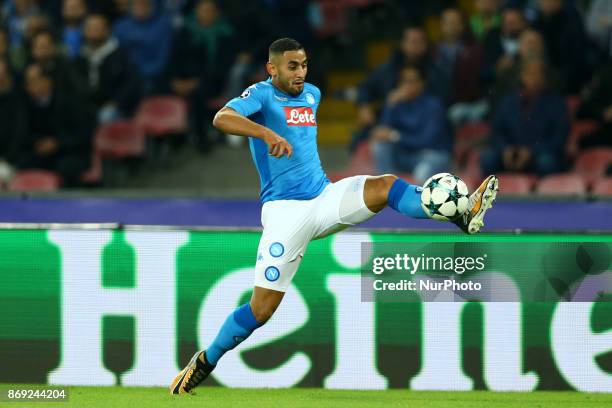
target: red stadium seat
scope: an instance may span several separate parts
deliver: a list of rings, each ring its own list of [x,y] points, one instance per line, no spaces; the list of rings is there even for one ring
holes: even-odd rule
[[[144,129],[136,123],[129,121],[118,121],[100,127],[96,133],[94,143],[95,150],[104,158],[118,159],[132,157],[140,157],[144,155],[146,143]]]
[[[594,181],[592,190],[593,194],[603,196],[612,196],[612,177],[605,177]]]
[[[475,122],[471,123],[467,123],[457,130],[455,138],[457,141],[478,140],[482,140],[487,138],[489,134],[490,130],[490,125],[485,122]]]
[[[317,28],[317,36],[320,38],[326,38],[343,32],[346,28],[348,20],[347,5],[340,1],[334,0],[328,0],[324,1],[318,0],[318,5],[322,20],[321,26]]]
[[[140,105],[136,116],[136,120],[144,129],[147,135],[157,137],[174,134],[180,134],[186,132],[188,123],[187,103],[179,97],[173,96],[157,96],[145,99]]]
[[[372,162],[372,157],[370,149],[370,143],[365,141],[358,144],[351,158],[351,163],[358,162]]]
[[[574,171],[582,175],[589,182],[591,182],[597,178],[604,175],[608,167],[612,165],[612,148],[592,148],[581,153],[576,160],[574,166]]]
[[[545,195],[582,195],[586,193],[587,189],[587,185],[583,178],[579,175],[574,173],[562,173],[548,176],[542,179],[537,186],[537,193]]]
[[[470,154],[477,146],[482,144],[488,138],[490,131],[490,124],[484,122],[467,123],[457,130],[455,135],[454,158],[455,162],[460,166],[465,165],[470,159]]]
[[[57,191],[61,184],[61,179],[59,175],[51,171],[35,169],[19,171],[9,183],[9,191],[24,191],[47,192]]]
[[[349,165],[345,169],[331,172],[327,175],[331,181],[335,182],[343,178],[359,175],[372,175],[376,174],[375,165],[371,154],[369,142],[365,141],[357,146],[350,159]]]
[[[102,159],[99,153],[94,150],[92,156],[90,168],[81,174],[81,182],[88,185],[92,185],[100,183],[102,180]]]
[[[470,149],[466,154],[466,160],[462,174],[467,175],[476,179],[480,179],[482,175],[480,165],[480,158],[481,152],[477,149]]]
[[[576,121],[572,123],[570,133],[567,144],[567,149],[568,153],[572,156],[578,151],[578,144],[580,139],[584,136],[594,132],[598,127],[597,122],[593,121]]]
[[[520,173],[502,173],[497,175],[499,180],[499,190],[501,194],[526,194],[530,193],[537,179],[533,176]]]
[[[568,111],[569,116],[570,118],[574,118],[579,107],[580,107],[581,101],[580,97],[576,95],[571,95],[573,96],[567,96],[566,99],[566,103]]]
[[[370,148],[370,143],[366,141],[361,143],[357,146],[355,151],[351,157],[349,165],[347,169],[349,172],[354,173],[351,175],[366,174],[375,174],[375,165]]]

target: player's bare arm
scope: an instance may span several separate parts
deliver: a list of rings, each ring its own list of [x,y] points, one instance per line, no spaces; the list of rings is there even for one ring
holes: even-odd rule
[[[224,107],[218,111],[213,120],[213,126],[225,133],[248,137],[253,137],[261,139],[268,145],[270,155],[278,158],[286,154],[290,158],[293,152],[293,147],[282,137],[270,129],[254,122],[229,107]]]

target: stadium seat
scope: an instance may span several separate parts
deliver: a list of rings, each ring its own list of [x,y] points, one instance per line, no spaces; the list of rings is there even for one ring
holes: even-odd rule
[[[355,149],[354,153],[352,155],[351,160],[351,164],[356,163],[362,163],[364,162],[371,163],[373,159],[370,149],[370,144],[366,141],[359,143]]]
[[[578,150],[578,145],[579,141],[582,137],[591,133],[597,130],[598,126],[597,122],[593,121],[576,121],[572,123],[569,137],[567,143],[567,152],[572,156],[574,156]]]
[[[467,123],[457,130],[455,137],[456,141],[473,140],[481,140],[487,138],[490,131],[490,125],[485,122],[474,122],[472,123]]]
[[[134,122],[128,121],[117,121],[100,127],[96,133],[94,141],[94,147],[96,152],[103,158],[119,159],[126,158],[140,157],[144,155],[146,143],[143,128]]]
[[[580,153],[575,162],[573,170],[583,176],[588,182],[591,182],[605,174],[608,167],[612,165],[612,148],[592,148]]]
[[[466,159],[461,174],[479,179],[481,178],[480,158],[481,152],[477,149],[470,149],[466,154]]]
[[[324,39],[340,33],[346,29],[348,22],[347,5],[342,2],[326,0],[327,1],[317,1],[322,21],[321,26],[317,28],[316,33],[319,38]]]
[[[530,193],[536,180],[534,176],[529,175],[520,173],[502,173],[497,175],[499,180],[500,193],[505,194],[526,194]]]
[[[61,184],[61,179],[59,175],[51,171],[35,169],[31,169],[18,172],[10,181],[8,189],[15,192],[22,191],[50,192],[57,191]]]
[[[594,181],[592,190],[593,194],[601,196],[612,196],[612,177],[604,177]]]
[[[548,176],[540,180],[537,186],[537,193],[544,195],[582,195],[586,193],[587,185],[584,180],[580,175],[573,173],[561,173]]]
[[[90,168],[81,174],[81,183],[88,185],[92,185],[99,184],[102,180],[102,159],[99,153],[94,149],[91,160]]]
[[[155,137],[185,133],[187,129],[188,119],[187,105],[185,101],[179,97],[173,96],[158,96],[145,99],[139,106],[136,116],[136,122],[143,127],[147,135]]]
[[[569,117],[573,119],[574,118],[579,107],[580,107],[581,101],[580,97],[577,95],[566,96],[566,103],[568,111]]]
[[[454,152],[454,161],[460,166],[465,165],[470,159],[470,152],[477,146],[483,143],[487,139],[490,132],[490,125],[485,122],[475,122],[473,123],[469,123],[464,125],[456,131],[455,135]]]

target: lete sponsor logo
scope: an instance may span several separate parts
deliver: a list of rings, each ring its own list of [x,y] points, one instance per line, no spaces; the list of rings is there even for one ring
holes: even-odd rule
[[[284,107],[284,110],[286,118],[286,122],[288,126],[317,126],[315,116],[311,107]]]

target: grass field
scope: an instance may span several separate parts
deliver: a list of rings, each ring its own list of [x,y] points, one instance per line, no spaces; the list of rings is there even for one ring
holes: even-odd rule
[[[483,391],[463,392],[420,392],[404,390],[369,391],[344,391],[296,388],[290,389],[232,389],[216,387],[199,387],[196,395],[170,396],[165,388],[81,387],[69,387],[69,401],[60,403],[24,402],[7,403],[0,401],[0,407],[13,407],[22,408],[26,406],[41,407],[49,406],[60,407],[96,407],[129,408],[144,407],[148,408],[165,407],[266,407],[301,407],[332,408],[386,407],[435,408],[449,407],[453,408],[494,407],[552,408],[571,407],[612,407],[612,394],[589,394],[570,392],[499,393]],[[37,388],[41,385],[20,385],[0,384],[0,389],[4,393],[8,389]]]

